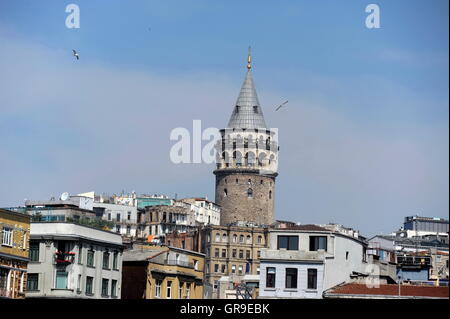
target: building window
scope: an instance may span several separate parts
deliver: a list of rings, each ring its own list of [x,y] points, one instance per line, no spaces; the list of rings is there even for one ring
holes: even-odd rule
[[[108,292],[109,280],[107,279],[102,279],[102,289],[101,294],[103,297],[107,297],[108,296]]]
[[[232,252],[232,258],[236,258],[237,254],[237,250],[235,249],[233,249]]]
[[[113,268],[114,270],[118,270],[118,252],[114,252],[113,257]]]
[[[127,220],[130,221],[131,219],[131,212],[128,212],[127,216]]]
[[[244,236],[242,235],[240,235],[239,240],[240,243],[244,243]]]
[[[253,106],[253,109],[254,113],[258,113],[258,106]]]
[[[235,233],[233,236],[233,242],[236,243],[237,241],[237,236]]]
[[[238,184],[238,179],[236,179],[236,184]]]
[[[83,251],[83,247],[82,243],[79,243],[78,248],[78,264],[82,264],[82,259],[83,253],[82,255]]]
[[[281,249],[283,248],[289,250],[298,250],[298,236],[278,236],[278,242],[277,249]]]
[[[249,235],[247,235],[246,239],[246,243],[249,244],[251,244],[251,236]]]
[[[243,259],[243,250],[239,250],[239,258]]]
[[[298,272],[297,268],[286,268],[286,280],[285,287],[288,288],[297,288],[297,276]]]
[[[68,285],[68,273],[65,271],[58,271],[57,269],[56,273],[55,288],[58,289],[66,289],[68,288],[67,283]]]
[[[239,268],[239,275],[242,275],[243,273],[243,266],[241,265],[240,264],[238,270]]]
[[[275,281],[276,271],[274,267],[267,267],[266,270],[266,287],[269,288],[275,288]]]
[[[224,234],[222,236],[222,242],[227,242],[227,236],[228,235]]]
[[[87,253],[87,266],[92,267],[94,267],[94,255],[95,253],[92,247],[91,246]]]
[[[194,269],[197,270],[198,270],[198,260],[194,259],[193,261],[194,265]]]
[[[308,289],[317,289],[317,269],[308,269],[307,272],[308,275],[307,286]]]
[[[116,220],[119,221],[120,221],[121,217],[120,213],[117,213],[116,216]]]
[[[259,243],[257,244],[262,244],[262,236],[258,236],[257,242]]]
[[[23,234],[23,238],[22,249],[26,250],[27,248],[28,241],[27,238],[27,234],[25,231]]]
[[[272,197],[272,191],[269,191],[269,199],[273,198]]]
[[[232,273],[234,274],[236,271],[236,265],[232,265]]]
[[[111,213],[108,213],[108,221],[111,221]]]
[[[221,267],[221,272],[224,273],[225,273],[226,269],[226,265],[224,264],[222,264]]]
[[[116,232],[119,233],[120,233],[120,225],[116,225]]]
[[[86,279],[86,294],[91,295],[93,294],[93,277],[91,277],[87,276]]]
[[[253,191],[250,187],[247,191],[247,194],[248,198],[253,198]]]
[[[172,281],[167,281],[166,293],[166,297],[167,299],[171,299],[172,296],[171,295]]]
[[[220,234],[217,233],[215,237],[215,241],[218,242],[220,242]]]
[[[227,253],[226,249],[222,249],[222,258],[226,258],[226,251]]]
[[[246,259],[250,259],[251,257],[250,250],[247,250],[246,253]]]
[[[111,282],[111,297],[117,297],[117,280],[114,280],[114,278]]]
[[[228,196],[228,192],[226,188],[224,190],[224,197]]]
[[[180,281],[179,286],[178,292],[179,294],[179,299],[182,299],[183,297],[182,292],[183,294],[183,289],[184,283]]]
[[[103,269],[109,269],[109,265],[110,253],[107,251],[106,250],[103,254]]]
[[[80,274],[78,275],[77,286],[77,292],[81,292],[81,285],[82,275]]]
[[[155,289],[155,297],[160,298],[161,296],[161,290],[162,280],[156,280]]]
[[[257,275],[261,274],[260,273],[260,268],[258,265],[257,270]]]
[[[217,273],[219,272],[219,264],[215,264],[214,267],[214,272]]]
[[[346,250],[346,260],[348,260],[349,254],[348,250],[347,252]]]
[[[4,227],[2,233],[2,245],[9,246],[13,247],[13,229],[8,227]]]
[[[186,286],[186,299],[190,299],[190,291],[191,283],[187,283]]]
[[[257,252],[257,258],[260,258],[260,253],[261,253],[259,249]]]
[[[215,248],[215,257],[218,258],[219,258],[219,253],[220,255],[219,248]]]
[[[29,251],[29,255],[30,261],[38,262],[39,260],[39,242],[31,242],[30,245]]]
[[[126,235],[130,236],[131,232],[131,226],[127,226],[126,229]]]
[[[324,250],[327,251],[327,236],[311,236],[309,237],[310,243],[310,251]]]
[[[36,274],[31,274],[31,273],[27,275],[27,288],[26,286],[27,291],[38,291],[38,288],[39,274],[35,273]],[[5,287],[2,286],[1,277],[2,279],[1,273],[0,276],[0,288],[5,288],[6,290],[6,280],[5,283]],[[0,270],[1,272],[1,268]]]

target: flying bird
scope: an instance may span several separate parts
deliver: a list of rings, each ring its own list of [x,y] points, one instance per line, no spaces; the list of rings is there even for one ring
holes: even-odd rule
[[[287,101],[285,101],[285,102],[277,107],[275,111],[277,111],[283,106],[287,103],[289,102]]]
[[[73,54],[77,59],[78,61],[79,59],[79,55],[76,51],[76,50],[73,49],[72,52],[73,50]]]

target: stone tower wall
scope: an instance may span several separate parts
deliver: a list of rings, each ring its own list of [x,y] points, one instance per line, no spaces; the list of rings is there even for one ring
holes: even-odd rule
[[[222,170],[216,173],[216,191],[215,202],[222,206],[221,225],[226,225],[234,222],[241,221],[252,222],[258,224],[268,225],[274,222],[275,176],[259,175],[261,174],[234,170],[228,172]],[[251,189],[251,196],[249,196],[249,189]]]

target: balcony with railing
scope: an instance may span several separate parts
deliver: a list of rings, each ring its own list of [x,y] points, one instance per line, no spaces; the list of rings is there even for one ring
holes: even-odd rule
[[[66,265],[71,264],[74,262],[75,258],[75,253],[73,252],[65,252],[57,251],[55,254],[55,263],[61,265]]]
[[[405,255],[401,256],[397,256],[397,264],[399,268],[408,269],[422,269],[431,267],[431,257],[429,256],[411,256]]]

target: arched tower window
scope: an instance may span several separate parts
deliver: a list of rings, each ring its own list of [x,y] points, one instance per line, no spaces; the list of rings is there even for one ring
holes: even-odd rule
[[[226,188],[224,190],[224,195],[225,197],[228,196],[228,192]]]
[[[242,162],[242,155],[239,151],[235,151],[234,153],[233,151],[233,159],[234,161],[236,166],[239,167],[241,166]]]
[[[247,194],[248,198],[253,198],[253,191],[250,187],[247,191]]]
[[[255,162],[255,154],[252,152],[247,152],[245,158],[246,162],[246,166],[253,166]]]

